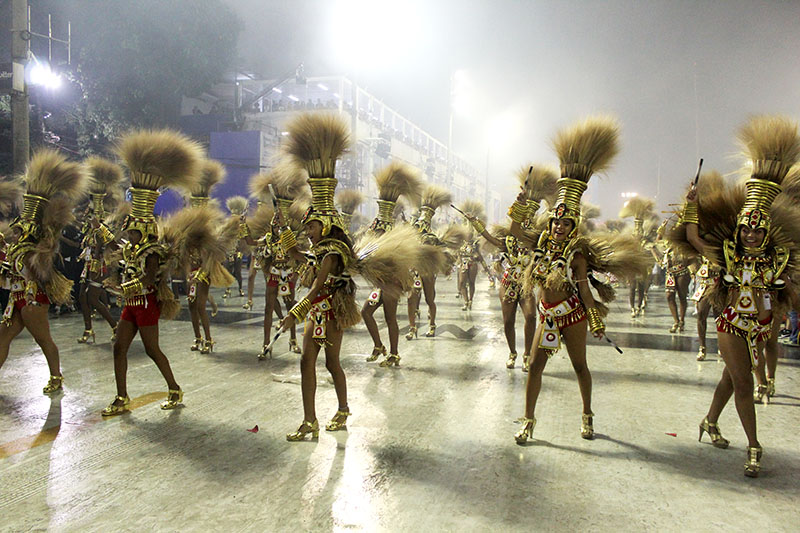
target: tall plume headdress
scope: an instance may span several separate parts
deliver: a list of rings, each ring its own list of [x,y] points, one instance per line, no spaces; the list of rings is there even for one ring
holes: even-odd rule
[[[549,166],[538,164],[532,164],[520,168],[517,172],[517,177],[528,198],[527,202],[528,212],[528,216],[522,224],[525,229],[529,229],[532,224],[539,209],[542,201],[546,201],[549,205],[553,205],[558,189],[557,183],[559,178],[558,170]]]
[[[797,123],[783,117],[766,115],[753,117],[739,131],[738,138],[744,152],[751,162],[751,177],[745,181],[745,201],[737,217],[737,226],[735,239],[738,244],[739,228],[741,226],[765,230],[765,237],[758,251],[762,251],[767,247],[771,220],[770,211],[773,202],[781,190],[781,184],[791,168],[800,158],[800,140]]]
[[[417,172],[409,166],[401,162],[393,161],[390,164],[378,171],[375,175],[375,179],[379,192],[377,216],[369,227],[373,231],[381,231],[386,232],[392,230],[394,223],[394,211],[399,198],[403,196],[414,202],[418,201],[421,194],[422,182]]]
[[[245,213],[248,207],[248,201],[246,197],[240,196],[230,196],[226,201],[226,206],[232,215],[239,216]]]
[[[353,189],[345,189],[338,192],[335,199],[339,209],[340,215],[348,229],[351,229],[353,215],[360,205],[364,202],[365,198],[364,194],[357,190]]]
[[[160,194],[159,189],[163,187],[175,187],[191,190],[201,171],[201,166],[204,156],[201,146],[182,134],[171,130],[138,130],[127,134],[120,140],[116,149],[118,154],[130,172],[131,183],[132,209],[124,224],[122,229],[139,231],[142,235],[141,245],[147,242],[151,236],[157,238],[158,232],[153,210]]]
[[[335,177],[336,160],[347,150],[350,140],[348,124],[341,116],[329,113],[309,113],[298,116],[287,125],[288,136],[284,149],[294,162],[308,172],[308,182],[312,192],[312,204],[303,217],[303,225],[315,220],[322,224],[322,236],[328,236],[332,227],[337,227],[346,232],[346,227],[334,204],[335,189],[338,181]]]
[[[93,211],[96,218],[102,222],[105,218],[105,201],[108,196],[114,194],[115,190],[122,182],[124,178],[124,173],[121,167],[117,164],[104,158],[96,156],[91,156],[85,160],[85,165],[87,169],[90,180],[89,185]]]
[[[432,231],[431,226],[432,219],[437,208],[452,202],[452,194],[446,189],[440,186],[431,184],[426,187],[423,192],[419,214],[414,224],[421,233],[429,233]]]
[[[200,174],[198,179],[191,185],[190,192],[190,203],[192,207],[203,207],[209,204],[210,200],[211,192],[217,185],[223,182],[226,174],[226,170],[224,166],[217,161],[210,159],[204,159],[200,166]]]
[[[634,234],[638,236],[643,236],[644,232],[644,221],[654,214],[655,202],[653,199],[637,196],[626,201],[619,214],[619,218],[628,218],[633,217],[634,221]]]
[[[568,238],[574,237],[577,233],[581,218],[581,198],[588,186],[588,182],[593,174],[607,170],[618,151],[619,126],[615,119],[607,117],[592,117],[580,123],[558,133],[553,141],[560,163],[561,178],[557,181],[558,191],[553,208],[550,212],[550,220],[563,218],[567,218],[573,221],[574,227]]]

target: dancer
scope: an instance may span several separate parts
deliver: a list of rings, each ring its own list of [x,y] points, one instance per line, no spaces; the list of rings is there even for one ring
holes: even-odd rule
[[[537,308],[535,295],[529,292],[525,293],[522,289],[523,271],[531,262],[531,249],[526,247],[504,227],[498,228],[496,235],[489,234],[481,220],[472,217],[470,220],[476,232],[501,250],[501,286],[499,294],[501,305],[505,334],[510,353],[505,367],[513,369],[517,358],[516,345],[516,314],[518,305],[522,310],[524,321],[524,333],[523,372],[528,372],[536,325]],[[528,215],[522,223],[523,229],[532,229],[534,217],[538,211],[542,200],[547,199],[549,204],[553,202],[557,188],[558,173],[554,170],[540,165],[528,165],[517,172],[520,183],[527,197],[527,211]]]
[[[103,416],[119,415],[129,410],[130,400],[127,388],[127,353],[138,331],[148,355],[154,362],[168,385],[167,397],[161,404],[161,409],[173,409],[182,404],[183,391],[175,380],[168,360],[159,347],[159,319],[171,320],[178,313],[179,305],[170,288],[168,278],[170,270],[176,267],[173,251],[159,240],[157,224],[153,212],[161,187],[181,187],[189,190],[199,178],[203,156],[202,148],[181,134],[170,130],[140,130],[124,135],[116,150],[130,173],[131,183],[132,209],[123,226],[127,239],[122,243],[123,270],[119,286],[111,279],[106,281],[124,296],[124,304],[113,349],[116,397],[102,412]]]
[[[407,341],[417,337],[417,326],[416,322],[417,312],[423,291],[428,309],[429,329],[425,336],[434,338],[436,331],[436,321],[437,309],[435,301],[435,291],[436,275],[430,275],[424,279],[416,268],[412,272],[413,284],[407,300],[409,324],[409,330],[406,336]],[[428,185],[423,192],[420,210],[414,224],[419,233],[421,242],[427,245],[439,245],[443,244],[432,231],[431,222],[436,210],[443,205],[449,204],[452,200],[451,193],[442,187],[435,185]]]
[[[469,236],[458,250],[458,283],[459,293],[463,299],[462,310],[471,310],[479,264],[481,264],[487,275],[491,277],[487,266],[479,250],[478,236],[469,227]],[[470,220],[485,218],[483,204],[472,200],[467,200],[459,206],[459,210]]]
[[[347,122],[333,114],[306,114],[298,117],[287,126],[286,153],[307,171],[312,194],[312,205],[306,213],[303,222],[311,243],[307,274],[311,284],[309,291],[290,311],[281,324],[284,331],[308,319],[304,337],[301,364],[301,384],[303,400],[304,419],[298,430],[285,436],[290,441],[301,441],[309,434],[316,439],[320,430],[315,408],[316,376],[316,360],[321,347],[325,346],[326,366],[332,377],[338,401],[338,410],[326,427],[328,431],[344,430],[350,413],[347,397],[346,377],[339,361],[343,331],[356,323],[360,317],[355,300],[355,287],[350,272],[358,271],[376,285],[409,268],[410,264],[404,257],[404,253],[413,253],[413,242],[403,249],[403,240],[396,249],[389,233],[365,244],[365,248],[357,254],[353,251],[345,226],[334,205],[334,194],[337,181],[335,177],[335,162],[348,145]],[[299,252],[293,230],[284,227],[279,237],[283,249],[300,261],[306,261],[306,256]]]
[[[272,334],[272,315],[279,306],[278,297],[282,299],[288,311],[295,303],[295,287],[297,279],[297,263],[287,256],[279,243],[280,219],[287,225],[295,218],[290,210],[295,198],[301,195],[306,185],[301,171],[283,160],[270,172],[256,175],[251,180],[251,191],[259,198],[270,198],[270,191],[274,191],[274,216],[266,233],[255,237],[249,230],[245,230],[245,242],[251,246],[259,246],[259,262],[266,279],[265,304],[263,327],[263,340],[262,349],[258,356],[259,361],[272,356],[272,349],[268,348]],[[289,349],[295,353],[301,353],[296,337],[296,328],[291,328],[290,333]]]
[[[224,267],[221,263],[233,247],[238,229],[238,219],[230,220],[225,225],[223,213],[210,198],[212,190],[225,178],[225,168],[217,161],[206,159],[201,164],[200,178],[191,185],[190,207],[182,210],[165,222],[165,230],[173,235],[164,235],[168,242],[173,241],[180,254],[178,261],[189,273],[187,277],[189,285],[187,297],[195,338],[190,350],[206,354],[212,353],[215,343],[211,337],[210,320],[205,306],[209,300],[212,304],[212,309],[216,308],[209,291],[211,287],[227,288],[236,280]]]
[[[695,187],[687,195],[682,217],[683,224],[671,233],[670,240],[677,246],[688,241],[696,251],[723,270],[722,282],[715,285],[709,294],[713,307],[721,312],[717,320],[718,343],[725,366],[707,414],[700,424],[700,436],[707,432],[715,447],[727,448],[730,442],[719,433],[718,418],[730,398],[734,396],[737,411],[748,440],[744,476],[757,477],[761,468],[762,448],[758,439],[751,373],[758,365],[764,343],[770,337],[775,303],[797,302],[794,263],[800,242],[800,212],[790,199],[780,194],[788,170],[800,157],[800,140],[795,122],[778,116],[753,117],[739,130],[738,139],[750,161],[750,177],[745,183],[745,195],[736,186],[705,192],[701,197]]]
[[[664,241],[670,220],[666,219],[658,230],[658,239],[665,243],[665,249],[659,258],[657,247],[653,249],[653,254],[665,272],[665,290],[667,302],[673,319],[673,325],[669,328],[669,333],[683,332],[685,328],[685,316],[687,305],[688,290],[691,279],[691,273],[689,267],[690,260],[683,254],[675,250],[669,243]]]
[[[0,369],[7,359],[11,342],[23,329],[27,329],[43,353],[47,362],[50,376],[47,384],[43,389],[43,394],[52,394],[63,390],[63,378],[60,366],[59,351],[50,334],[48,308],[50,304],[63,305],[71,300],[72,282],[57,271],[53,263],[58,247],[61,230],[72,217],[71,211],[78,199],[85,193],[88,182],[84,167],[78,163],[68,161],[58,152],[43,148],[33,155],[26,171],[25,178],[27,186],[22,212],[11,224],[6,260],[0,273],[10,287],[10,294],[0,326]],[[13,184],[2,189],[3,194],[19,195]],[[0,203],[14,201],[6,196]]]
[[[641,247],[649,253],[653,246],[653,235],[649,235],[645,230],[645,220],[651,220],[654,216],[655,200],[637,196],[626,201],[619,215],[621,219],[633,217],[634,221],[633,235],[639,239]],[[642,276],[630,279],[629,302],[631,310],[631,318],[635,318],[644,314],[644,302],[645,294],[649,285],[651,268]]]
[[[607,307],[592,296],[590,282],[605,302],[613,299],[613,288],[595,278],[595,273],[607,273],[618,279],[625,279],[636,273],[646,271],[648,258],[644,256],[637,241],[632,236],[607,234],[588,237],[580,233],[580,200],[591,176],[608,168],[617,151],[618,127],[616,121],[604,118],[592,118],[558,134],[553,142],[561,163],[561,177],[558,181],[558,195],[547,219],[536,225],[534,231],[524,231],[520,225],[528,216],[527,194],[522,192],[510,209],[512,234],[535,247],[531,263],[525,272],[524,291],[539,291],[539,325],[535,338],[537,343],[530,366],[526,388],[525,413],[520,430],[514,435],[517,444],[524,444],[531,436],[536,422],[535,409],[541,386],[543,372],[549,357],[560,348],[562,337],[577,376],[583,404],[580,433],[583,438],[592,440],[594,433],[591,400],[592,379],[586,361],[586,325],[595,337],[603,337],[605,328],[602,318],[607,313]]]
[[[242,275],[242,268],[243,258],[249,247],[240,239],[237,240],[234,250],[230,253],[226,261],[227,267],[237,282],[239,296],[246,296],[242,289],[243,280]],[[248,202],[246,198],[242,196],[231,196],[226,201],[226,206],[231,214],[231,217],[235,218],[237,222],[247,209]]]
[[[90,190],[92,201],[92,212],[87,217],[85,233],[83,241],[85,264],[81,279],[82,283],[79,292],[79,301],[84,321],[84,333],[76,342],[81,343],[95,342],[95,334],[92,323],[93,310],[97,310],[109,325],[112,331],[111,341],[115,341],[117,322],[112,316],[108,308],[100,299],[105,292],[101,281],[107,276],[107,266],[104,258],[106,247],[116,248],[113,233],[104,222],[106,213],[105,206],[106,198],[113,195],[123,180],[124,175],[121,166],[102,158],[94,156],[85,161],[90,179]]]
[[[371,291],[361,310],[361,315],[375,347],[365,361],[373,362],[383,355],[385,359],[378,364],[382,367],[399,366],[400,359],[398,346],[399,342],[399,328],[396,315],[399,296],[410,288],[401,286],[397,280],[388,280]],[[379,195],[377,216],[370,226],[366,235],[370,237],[379,236],[389,232],[397,239],[410,238],[417,244],[416,233],[412,228],[405,227],[406,231],[392,231],[394,227],[394,213],[397,202],[401,196],[420,199],[422,183],[417,174],[407,165],[397,162],[392,162],[374,175]],[[373,313],[382,306],[389,335],[389,354],[382,342],[378,326]]]

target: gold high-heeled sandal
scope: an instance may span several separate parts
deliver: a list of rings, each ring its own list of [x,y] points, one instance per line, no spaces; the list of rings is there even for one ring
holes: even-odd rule
[[[530,363],[530,356],[527,354],[523,354],[523,361],[522,370],[523,372],[527,372],[529,371]]]
[[[411,340],[418,337],[417,328],[417,326],[411,326],[410,325],[408,333],[404,336],[407,340]]]
[[[112,343],[116,341],[117,337],[117,332],[118,324],[112,328],[112,332],[111,341]]]
[[[304,420],[296,432],[286,434],[286,440],[292,442],[303,441],[306,435],[311,434],[313,439],[317,439],[319,434],[319,424],[317,420],[310,422]]]
[[[347,419],[351,414],[347,408],[345,411],[337,410],[336,414],[332,418],[330,422],[326,425],[325,429],[330,432],[343,430],[347,430],[346,423]]]
[[[191,351],[199,351],[202,349],[203,345],[203,341],[202,337],[198,337],[194,339],[194,343],[193,344],[190,348]]]
[[[518,445],[525,444],[529,438],[532,438],[532,434],[536,423],[536,418],[521,418],[522,425],[519,431],[515,435],[515,439]]]
[[[769,403],[769,397],[767,393],[768,388],[767,385],[758,385],[754,394],[754,403]]]
[[[472,309],[472,305],[473,301],[471,299],[467,302],[467,306],[468,310],[470,310]]]
[[[425,337],[430,338],[435,337],[436,329],[436,324],[431,324],[430,323],[428,332],[425,335]]]
[[[63,390],[63,376],[56,376],[50,375],[47,385],[43,389],[43,394],[51,394]]]
[[[248,299],[246,303],[242,305],[242,308],[246,310],[251,310],[253,305],[253,301],[250,299]]]
[[[176,390],[169,389],[167,399],[160,404],[161,410],[168,410],[177,408],[178,406],[182,404],[183,396],[183,392],[180,388]]]
[[[698,351],[696,358],[697,361],[704,361],[706,357],[706,348],[705,346],[701,346]]]
[[[760,462],[762,455],[762,447],[747,447],[747,460],[744,466],[744,475],[748,477],[758,477],[760,470]]]
[[[515,362],[517,357],[517,353],[515,352],[510,352],[509,356],[506,363],[506,368],[511,369],[515,368]]]
[[[124,397],[120,396],[115,396],[115,400],[101,411],[101,415],[106,417],[118,415],[123,413],[129,411],[129,406],[131,401],[128,395]],[[121,405],[117,405],[114,403],[118,401],[121,402]]]
[[[208,354],[212,352],[214,347],[215,343],[211,338],[204,340],[202,348],[200,349],[200,353],[203,354]]]
[[[239,289],[239,297],[244,297],[245,295],[246,294],[242,291],[244,290]]]
[[[371,362],[377,360],[381,355],[386,356],[387,350],[382,344],[381,346],[375,346],[372,352],[366,359],[367,362]]]
[[[77,338],[77,343],[84,343],[89,344],[89,338],[91,338],[91,343],[94,344],[96,343],[95,338],[95,333],[92,328],[87,330],[84,330],[83,334],[78,340]]]
[[[634,307],[632,307],[631,310],[631,318],[636,318],[637,314],[637,309]]]
[[[262,351],[258,356],[258,360],[262,361],[272,357],[272,348],[268,347],[269,346],[265,343],[262,347]]]
[[[222,297],[225,299],[229,298],[231,295],[231,289],[227,288],[229,289],[226,289]]]
[[[390,354],[384,360],[379,363],[379,367],[390,367],[393,365],[399,367],[400,357],[398,354]]]
[[[581,419],[581,437],[585,439],[590,440],[594,438],[593,420],[594,414],[590,412],[591,413],[583,413]]]
[[[677,322],[676,322],[670,327],[669,332],[671,333],[675,333],[677,332],[679,327],[679,323]]]
[[[775,383],[775,379],[773,378],[767,378],[767,396],[770,398],[774,397],[776,392]]]
[[[300,348],[296,339],[290,339],[289,342],[289,348],[291,352],[298,354],[302,353],[302,352]]]
[[[682,333],[685,329],[685,323],[682,319],[678,324],[678,331]]]
[[[713,423],[709,422],[706,416],[701,422],[699,426],[699,436],[698,441],[700,442],[702,438],[703,432],[706,432],[710,437],[713,446],[722,449],[728,448],[729,442],[727,439],[723,438],[719,430],[717,423]]]

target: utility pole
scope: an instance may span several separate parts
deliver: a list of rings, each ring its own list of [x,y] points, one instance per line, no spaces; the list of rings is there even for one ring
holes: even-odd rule
[[[28,163],[30,155],[29,130],[29,96],[25,81],[25,69],[28,59],[28,55],[30,34],[28,18],[29,14],[27,0],[12,0],[12,11],[11,24],[13,73],[11,99],[12,125],[12,143],[13,169],[16,174],[23,174]]]

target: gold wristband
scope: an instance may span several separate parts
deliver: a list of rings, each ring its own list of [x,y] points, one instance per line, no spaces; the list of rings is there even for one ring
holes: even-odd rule
[[[295,318],[296,322],[300,322],[304,320],[306,316],[309,312],[311,308],[311,301],[307,298],[309,297],[305,297],[293,306],[289,313]]]
[[[473,227],[478,234],[482,234],[485,231],[486,227],[484,223],[480,220],[479,219],[475,219],[471,221]]]
[[[123,283],[122,283],[120,287],[123,294],[126,298],[132,296],[143,293],[143,285],[140,279],[136,278]]]
[[[681,222],[688,224],[688,223],[699,224],[699,220],[698,205],[696,202],[687,202],[684,206],[683,212],[680,218]]]
[[[598,310],[594,307],[591,307],[586,310],[589,322],[589,328],[592,333],[605,330],[605,327],[603,321]]]
[[[115,237],[114,235],[105,224],[101,224],[99,228],[100,233],[103,243],[104,244],[108,244],[113,241],[114,241]]]
[[[280,235],[279,239],[280,245],[284,253],[288,253],[291,249],[297,246],[296,238],[294,232],[290,228],[286,228]]]
[[[540,202],[532,199],[528,199],[527,203],[528,209],[528,215],[531,216],[535,214],[539,209],[541,204],[540,203]]]
[[[528,217],[529,213],[529,209],[527,204],[523,204],[517,201],[515,201],[509,209],[508,215],[515,223],[522,224]]]

